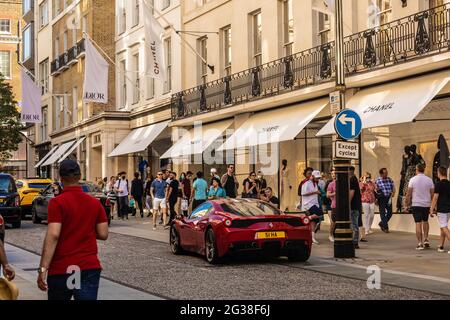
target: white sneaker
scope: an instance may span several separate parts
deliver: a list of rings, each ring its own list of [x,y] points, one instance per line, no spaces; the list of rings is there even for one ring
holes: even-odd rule
[[[156,226],[155,226],[151,229],[153,229],[153,231],[157,230]]]
[[[335,241],[333,236],[330,235],[329,237],[329,241],[333,243]]]
[[[445,252],[444,247],[438,247],[437,251],[440,253],[444,253]]]
[[[312,240],[314,245],[315,244],[318,245],[319,243],[317,240],[313,238]]]
[[[373,234],[375,232],[373,230],[369,230],[369,233],[367,234]]]
[[[417,247],[416,246],[416,250],[420,251],[425,249],[424,248],[423,244],[419,243]]]

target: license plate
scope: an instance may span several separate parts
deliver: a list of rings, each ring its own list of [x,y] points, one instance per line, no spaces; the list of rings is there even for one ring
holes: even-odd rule
[[[255,239],[275,239],[286,238],[286,233],[283,231],[269,231],[265,232],[257,232],[255,236]]]

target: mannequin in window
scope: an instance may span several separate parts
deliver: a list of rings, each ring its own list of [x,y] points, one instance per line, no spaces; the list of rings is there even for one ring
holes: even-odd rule
[[[146,174],[147,172],[146,168],[148,167],[148,162],[141,156],[139,156],[138,159],[138,167],[140,175],[144,182],[146,180],[147,176]]]
[[[287,211],[289,211],[289,207],[291,204],[290,197],[292,186],[289,181],[290,181],[289,176],[289,169],[287,168],[288,162],[285,158],[282,161],[282,166],[280,174],[281,182],[280,194],[280,198],[282,202],[281,209]]]
[[[409,159],[406,173],[405,178],[404,187],[405,185],[403,192],[403,207],[406,207],[405,202],[406,197],[408,189],[408,185],[411,178],[415,176],[416,170],[416,166],[419,164],[423,164],[426,168],[426,163],[421,155],[417,153],[417,146],[413,144],[413,145],[410,146],[410,155],[411,155]]]
[[[437,145],[438,151],[435,156],[433,162],[433,181],[438,183],[439,179],[437,175],[437,169],[441,166],[442,166],[448,169],[450,162],[449,156],[450,158],[449,150],[445,137],[441,134],[438,139],[438,141]]]
[[[411,155],[411,149],[409,145],[404,147],[404,153],[402,157],[402,161],[401,178],[399,188],[399,192],[397,200],[397,212],[401,212],[402,210],[403,196],[404,192],[405,180],[407,170]]]

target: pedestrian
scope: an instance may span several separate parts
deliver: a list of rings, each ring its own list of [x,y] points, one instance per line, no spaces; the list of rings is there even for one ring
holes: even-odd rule
[[[244,188],[244,192],[242,196],[244,198],[258,198],[259,194],[259,186],[256,179],[256,174],[255,172],[251,172],[248,177],[244,180],[243,184]]]
[[[152,182],[150,192],[153,199],[153,230],[156,230],[156,220],[159,212],[160,212],[163,220],[164,225],[166,224],[167,206],[166,196],[167,182],[163,178],[163,173],[161,170],[157,175],[156,179]]]
[[[123,172],[119,173],[119,180],[116,182],[115,187],[115,191],[117,192],[118,198],[118,213],[119,217],[123,220],[127,219],[128,221],[129,205],[128,201],[129,191],[129,185],[128,180],[126,177],[126,172]]]
[[[140,178],[140,173],[135,171],[134,175],[134,179],[132,180],[131,187],[131,196],[135,201],[137,204],[140,211],[141,218],[145,217],[144,216],[143,207],[143,202],[142,202],[144,194],[144,184],[142,180]],[[137,215],[134,212],[133,216]]]
[[[362,181],[360,184],[361,193],[362,201],[362,207],[364,215],[363,223],[364,227],[364,236],[368,236],[372,232],[371,229],[373,222],[374,218],[376,197],[375,198],[376,193],[375,189],[376,189],[375,183],[372,180],[370,172],[366,172],[363,177]],[[365,242],[362,240],[366,238],[362,238],[361,241]]]
[[[305,211],[311,220],[312,232],[312,240],[314,244],[320,244],[315,238],[315,232],[316,226],[320,221],[323,215],[323,212],[320,206],[319,201],[319,196],[322,194],[318,188],[318,182],[321,177],[320,171],[313,170],[309,180],[303,183],[301,191],[302,203],[302,211]]]
[[[380,175],[377,179],[375,183],[376,184],[377,198],[380,214],[380,218],[381,220],[379,224],[380,229],[385,233],[389,233],[389,222],[392,216],[392,199],[394,198],[396,190],[393,180],[388,176],[388,171],[385,167],[379,170]]]
[[[353,244],[355,249],[359,249],[360,225],[362,225],[361,216],[362,207],[361,192],[358,179],[355,174],[355,167],[351,166],[349,170],[350,178],[350,204],[351,205],[350,216],[351,224],[353,232]]]
[[[267,187],[267,182],[263,175],[262,171],[260,170],[258,170],[257,175],[257,179],[259,190],[265,190]]]
[[[438,252],[443,253],[444,249],[445,240],[450,241],[449,218],[450,220],[450,183],[447,177],[447,169],[444,167],[438,167],[437,171],[437,175],[439,180],[435,186],[434,194],[430,210],[430,216],[433,217],[435,213],[437,213],[440,229],[440,243],[438,248]],[[450,251],[447,252],[450,254]]]
[[[192,175],[193,175],[191,171],[187,171],[187,172],[184,178],[180,180],[181,189],[182,193],[181,208],[183,215],[187,217],[188,216],[188,212],[192,191]]]
[[[304,169],[303,174],[304,178],[299,184],[298,188],[299,204],[296,208],[301,209],[302,207],[302,190],[303,184],[310,180],[311,178],[312,173],[314,170],[313,168],[309,167],[308,167]]]
[[[114,219],[114,212],[117,205],[116,206],[117,200],[117,194],[115,191],[114,186],[116,182],[117,179],[116,176],[111,176],[106,188],[107,198],[109,199],[111,207],[110,208],[111,215],[111,219]],[[119,213],[116,214],[119,216]]]
[[[217,177],[213,177],[212,180],[212,184],[210,187],[208,194],[208,199],[213,200],[211,199],[224,198],[226,197],[226,193],[224,189],[223,189],[219,178]]]
[[[102,178],[98,178],[97,180],[97,184],[99,188],[103,191],[105,186],[104,180]]]
[[[4,244],[0,239],[0,267],[2,267],[2,269],[4,277],[10,281],[12,281],[15,277],[15,272],[11,265],[9,264],[5,250],[4,245]]]
[[[221,183],[227,195],[227,197],[231,198],[235,198],[237,197],[239,184],[235,175],[235,168],[234,164],[229,164],[227,167],[227,171],[221,178]]]
[[[413,215],[416,226],[416,235],[418,243],[416,250],[421,250],[430,248],[430,243],[428,238],[429,232],[429,214],[431,206],[431,200],[434,195],[434,184],[431,178],[425,175],[425,166],[419,163],[416,167],[416,175],[409,180],[406,198],[406,206],[408,210]]]
[[[176,172],[171,171],[173,172],[170,172],[170,179],[171,181],[168,187],[166,195],[166,203],[168,203],[170,212],[168,224],[163,227],[167,230],[170,226],[170,223],[174,220],[177,215],[176,208],[177,203],[179,196],[179,181],[177,180],[177,176]]]
[[[329,217],[330,221],[329,238],[330,242],[334,242],[335,241],[334,236],[334,234],[336,226],[336,192],[336,174],[335,170],[332,170],[331,175],[332,181],[328,184],[327,191],[327,196],[331,201],[330,208],[331,206],[331,213]]]
[[[197,179],[194,181],[193,186],[193,193],[191,194],[191,198],[193,198],[192,205],[192,210],[195,210],[200,204],[204,203],[207,199],[208,189],[208,185],[204,178],[203,172],[198,171],[196,175]]]
[[[153,210],[152,201],[152,196],[150,191],[151,189],[151,185],[154,179],[152,175],[148,173],[147,178],[144,189],[145,199],[145,205],[148,212],[147,213],[147,217],[151,217],[149,216],[151,215]]]
[[[278,198],[273,194],[273,190],[271,187],[267,187],[266,189],[265,187],[264,193],[261,197],[261,200],[269,203],[279,209],[280,207],[280,202]]]
[[[100,202],[84,192],[79,184],[81,173],[78,163],[72,160],[65,160],[60,164],[59,173],[64,190],[61,195],[50,200],[48,207],[48,225],[38,272],[37,285],[43,291],[48,291],[48,300],[71,300],[72,296],[76,300],[97,300],[101,271],[102,267],[98,258],[97,240],[107,240],[109,232],[108,227],[108,220],[104,209]],[[68,282],[72,283],[74,277],[79,277],[79,288],[68,287]]]
[[[166,182],[167,186],[169,185],[171,181],[170,178],[170,171],[168,169],[164,169],[163,171],[162,169],[163,176],[163,180]],[[163,220],[163,215],[161,215],[160,218],[159,224],[161,225],[165,225],[164,218]],[[166,208],[166,217],[168,214],[168,208]],[[168,206],[168,203],[166,203],[166,206]],[[167,188],[166,190],[167,193]]]

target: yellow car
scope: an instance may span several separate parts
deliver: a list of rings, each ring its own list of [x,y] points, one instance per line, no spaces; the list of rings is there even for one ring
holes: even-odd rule
[[[16,180],[16,185],[19,193],[20,199],[20,206],[22,209],[22,213],[23,219],[27,215],[31,215],[31,212],[33,200],[38,194],[54,181],[50,179],[38,178],[26,178],[22,179]]]

